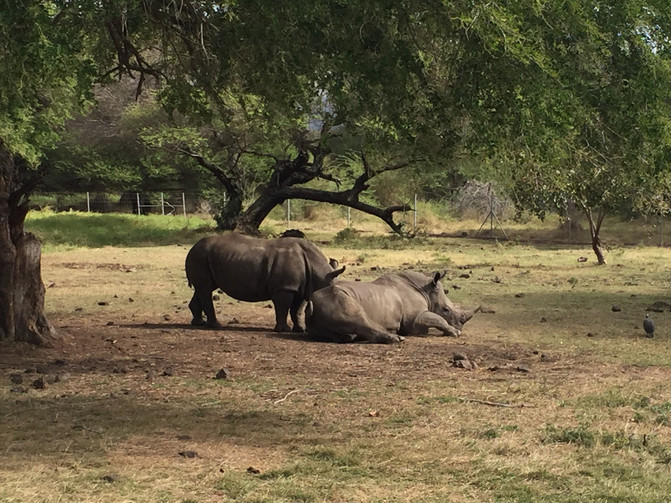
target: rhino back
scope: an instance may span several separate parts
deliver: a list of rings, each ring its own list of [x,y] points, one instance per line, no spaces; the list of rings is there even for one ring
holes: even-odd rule
[[[231,297],[245,301],[256,301],[269,300],[277,289],[300,291],[305,281],[305,262],[298,238],[285,238],[274,240],[258,239],[234,233],[206,237],[197,243],[187,257],[187,277],[196,287],[198,280],[205,282],[208,276],[216,288],[220,288]]]
[[[337,289],[341,291],[349,297],[358,305],[362,308],[369,320],[390,331],[397,331],[400,327],[402,323],[403,311],[403,298],[396,289],[388,285],[371,282],[346,282],[342,281],[326,290]],[[320,294],[321,290],[314,295]]]

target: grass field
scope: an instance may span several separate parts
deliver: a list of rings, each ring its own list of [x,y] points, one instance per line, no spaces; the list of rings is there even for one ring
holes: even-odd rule
[[[370,280],[386,272],[412,267],[421,271],[449,270],[443,283],[453,301],[469,306],[481,304],[488,309],[467,324],[461,338],[411,337],[400,345],[339,345],[314,342],[300,336],[278,336],[270,332],[274,316],[266,303],[246,304],[221,296],[215,305],[225,328],[215,331],[190,328],[186,304],[191,294],[184,277],[183,262],[188,247],[210,229],[206,220],[164,228],[164,221],[135,217],[64,215],[31,215],[28,226],[44,238],[43,276],[47,291],[47,309],[63,340],[50,349],[16,345],[0,347],[0,501],[29,503],[73,501],[258,502],[663,502],[671,495],[671,312],[652,312],[658,329],[654,339],[645,338],[641,324],[647,307],[657,301],[671,302],[671,249],[646,245],[657,236],[638,225],[612,221],[605,231],[609,266],[598,267],[588,244],[563,244],[553,224],[510,227],[511,241],[483,240],[443,236],[475,233],[481,222],[444,221],[413,240],[397,239],[373,221],[359,224],[356,232],[341,232],[345,222],[292,222],[348,267],[344,278]],[[465,355],[479,366],[469,371],[453,366],[454,353]],[[269,221],[263,231],[275,234],[286,227],[283,221]],[[31,383],[40,376],[54,381],[37,390]],[[231,372],[228,379],[213,379],[223,366]],[[21,385],[10,381],[21,374]]]

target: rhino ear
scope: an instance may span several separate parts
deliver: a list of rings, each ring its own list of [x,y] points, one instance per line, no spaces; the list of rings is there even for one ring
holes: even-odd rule
[[[346,268],[344,265],[342,268],[335,270],[326,274],[326,279],[331,280],[335,278],[344,272]]]
[[[339,265],[339,261],[333,258],[329,258],[329,263],[333,270],[337,269]]]
[[[433,285],[436,286],[438,282],[439,281],[445,276],[446,272],[445,270],[441,275],[441,273],[437,271],[438,272],[435,272],[433,279]]]

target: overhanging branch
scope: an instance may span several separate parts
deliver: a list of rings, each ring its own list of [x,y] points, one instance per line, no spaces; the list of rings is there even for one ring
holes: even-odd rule
[[[331,192],[317,189],[313,189],[301,187],[284,187],[276,192],[276,195],[283,200],[290,199],[300,199],[320,202],[324,202],[349,207],[376,216],[382,220],[395,232],[401,235],[408,235],[403,230],[403,223],[398,223],[394,221],[394,214],[397,212],[403,212],[412,210],[412,206],[408,205],[397,205],[384,208],[377,207],[373,205],[359,201],[357,197],[353,197],[352,189],[338,192]]]

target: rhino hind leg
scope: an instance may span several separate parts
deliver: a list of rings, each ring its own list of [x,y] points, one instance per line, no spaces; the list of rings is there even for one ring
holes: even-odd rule
[[[305,325],[301,319],[301,315],[304,315],[305,308],[306,302],[297,295],[296,295],[291,305],[289,312],[293,325],[292,332],[301,333],[306,331]]]
[[[287,322],[287,316],[294,301],[294,293],[286,290],[282,290],[273,294],[272,301],[274,306],[276,319],[276,324],[273,330],[275,332],[290,332],[291,330]]]
[[[202,304],[197,294],[195,292],[192,298],[188,305],[193,317],[190,325],[197,326],[201,326],[205,325],[205,321],[203,319],[203,309]]]
[[[207,326],[211,328],[218,328],[221,326],[217,320],[212,299],[212,292],[196,290],[189,304],[189,309],[191,310],[193,317],[191,324],[195,326]],[[206,323],[203,319],[203,311],[207,319]]]

